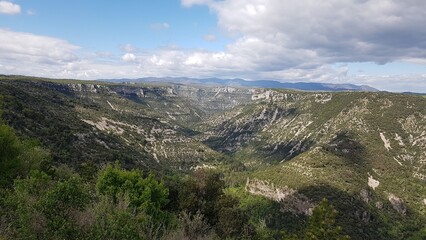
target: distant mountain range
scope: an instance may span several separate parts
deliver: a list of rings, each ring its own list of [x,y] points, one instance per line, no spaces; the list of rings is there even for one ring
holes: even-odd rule
[[[129,79],[102,79],[102,81],[125,83],[123,82],[146,83],[162,83],[183,84],[192,85],[215,86],[247,87],[266,88],[275,88],[292,89],[308,91],[355,91],[378,92],[379,90],[369,86],[365,85],[343,84],[320,83],[304,82],[297,82],[293,83],[287,82],[282,82],[270,80],[262,80],[250,81],[242,79],[230,79],[208,78],[204,79],[190,78],[180,78],[166,77],[164,78],[148,77],[147,78]]]

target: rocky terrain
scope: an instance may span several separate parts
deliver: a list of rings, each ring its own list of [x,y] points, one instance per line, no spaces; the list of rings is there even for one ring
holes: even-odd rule
[[[338,220],[357,236],[374,236],[382,228],[388,228],[396,222],[405,223],[426,217],[426,99],[420,96],[374,92],[302,92],[290,90],[173,85],[118,84],[114,83],[67,81],[57,81],[11,77],[3,77],[0,83],[2,117],[22,135],[38,139],[52,152],[55,159],[72,165],[77,169],[86,161],[102,164],[119,160],[127,166],[139,166],[148,170],[163,171],[190,171],[197,168],[215,168],[225,172],[230,172],[228,177],[252,194],[261,195],[281,203],[283,211],[309,216],[315,204],[324,197],[329,198],[339,211],[347,213]]]

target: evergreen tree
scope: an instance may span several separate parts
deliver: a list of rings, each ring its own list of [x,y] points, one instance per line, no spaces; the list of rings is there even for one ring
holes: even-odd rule
[[[97,189],[101,195],[112,197],[114,204],[118,203],[118,199],[123,196],[128,195],[129,199],[129,207],[133,209],[138,213],[145,213],[156,222],[168,225],[170,224],[171,218],[170,214],[166,211],[164,209],[169,200],[168,199],[168,190],[163,183],[156,180],[152,174],[151,174],[144,178],[140,172],[136,170],[126,171],[128,170],[122,170],[118,164],[114,166],[109,165],[100,173],[97,184]]]
[[[342,228],[336,225],[336,220],[337,212],[334,208],[328,201],[327,199],[323,199],[318,206],[314,208],[313,213],[309,220],[308,228],[306,229],[304,239],[309,240],[347,240],[351,237],[342,234]]]
[[[23,164],[19,156],[21,154],[22,150],[21,142],[20,141],[12,128],[6,125],[0,125],[0,187],[10,186],[12,184],[13,180],[19,173],[21,169]]]

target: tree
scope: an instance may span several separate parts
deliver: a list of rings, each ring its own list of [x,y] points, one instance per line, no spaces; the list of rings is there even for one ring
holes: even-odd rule
[[[10,186],[12,184],[13,180],[19,173],[23,165],[22,160],[18,158],[22,151],[22,146],[20,141],[12,128],[6,125],[0,125],[0,187]]]
[[[31,172],[28,178],[15,180],[13,187],[13,192],[11,191],[6,198],[6,205],[9,209],[8,214],[8,220],[13,227],[11,231],[15,238],[30,239],[41,239],[46,238],[47,226],[47,219],[40,208],[43,196],[45,196],[54,183],[52,182],[51,177],[43,172],[35,170]]]
[[[85,207],[89,201],[89,196],[88,191],[85,186],[78,177],[65,180],[56,181],[44,172],[33,170],[28,178],[15,180],[13,191],[7,198],[7,204],[10,209],[10,220],[17,238],[34,239],[73,239],[78,237],[81,232],[75,218]]]
[[[196,180],[198,184],[198,192],[200,195],[199,197],[202,201],[200,205],[202,214],[205,216],[209,224],[213,226],[217,223],[218,213],[216,206],[217,202],[223,194],[223,190],[225,186],[225,183],[223,179],[221,174],[216,172],[203,170],[200,170],[195,173],[196,175]]]
[[[347,240],[351,238],[346,235],[342,235],[342,228],[336,225],[336,220],[337,212],[334,208],[328,201],[327,199],[323,199],[318,206],[314,208],[312,216],[309,219],[309,223],[305,233],[304,239],[311,240]]]
[[[168,202],[168,190],[163,183],[156,180],[152,174],[149,175],[145,178],[143,178],[141,173],[136,170],[126,171],[128,170],[122,170],[118,164],[114,166],[108,165],[99,175],[97,184],[97,188],[100,194],[111,197],[114,203],[118,202],[119,197],[126,195],[129,197],[129,207],[134,209],[138,213],[142,212],[153,218],[155,222],[168,224],[170,223],[171,217],[169,213],[162,210]]]
[[[49,153],[40,147],[40,143],[35,140],[29,140],[21,141],[16,135],[14,129],[8,126],[0,124],[0,187],[11,187],[15,178],[19,176],[25,177],[29,174],[31,170],[38,169],[49,168],[46,164],[50,158]]]
[[[93,204],[90,211],[95,217],[94,225],[90,229],[87,239],[101,240],[102,239],[121,239],[125,240],[129,239],[142,239],[140,235],[140,216],[136,214],[132,210],[128,208],[129,204],[129,198],[124,196],[116,198],[117,203],[113,203],[112,199],[106,196],[101,196],[98,201]]]
[[[195,213],[197,214],[192,214],[185,211],[183,211],[179,216],[180,227],[182,228],[183,234],[188,240],[194,240],[201,239],[210,233],[210,228],[203,216],[200,212]]]
[[[245,239],[255,234],[255,230],[253,226],[249,222],[249,218],[245,212],[239,208],[239,201],[235,198],[229,195],[222,195],[216,204],[216,210],[218,214],[217,218],[216,231],[219,236],[223,239],[227,238],[240,239],[240,238]]]
[[[75,220],[75,215],[84,210],[89,201],[89,196],[88,191],[78,177],[72,177],[72,178],[62,181],[57,182],[54,187],[45,194],[41,202],[41,210],[47,220],[47,228],[50,236],[60,239],[76,239],[80,233],[80,229]]]

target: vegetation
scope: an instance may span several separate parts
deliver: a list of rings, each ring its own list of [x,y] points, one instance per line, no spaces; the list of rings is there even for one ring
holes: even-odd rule
[[[152,173],[145,177],[137,170],[124,170],[117,164],[113,165],[108,165],[98,173],[96,184],[83,181],[81,177],[70,169],[55,168],[48,173],[31,167],[30,172],[15,179],[12,186],[3,186],[2,191],[7,194],[2,195],[0,236],[4,238],[22,239],[153,239],[178,237],[182,239],[258,239],[273,236],[265,233],[266,229],[257,229],[250,223],[247,209],[241,206],[241,202],[231,194],[226,194],[225,185],[219,173],[201,170],[174,185],[178,198],[169,200],[169,189],[161,182],[157,181]],[[311,239],[330,239],[320,237],[312,238],[325,231],[326,237],[340,234],[340,228],[332,228],[336,211],[325,201],[315,210],[306,233]],[[7,128],[2,134],[11,137],[5,143],[19,142],[11,129]],[[179,206],[174,209],[166,209],[170,201],[177,201],[171,205]],[[13,169],[21,172],[25,168],[21,166]]]
[[[0,239],[349,239],[423,239],[425,235],[426,206],[423,201],[426,197],[424,158],[426,122],[425,99],[421,97],[386,93],[310,93],[280,90],[274,90],[273,98],[250,102],[251,93],[247,89],[230,92],[182,86],[135,86],[73,81],[65,81],[2,76],[0,83],[0,198]],[[374,188],[369,185],[369,178],[380,183]],[[386,148],[380,132],[389,142],[390,148]]]
[[[313,213],[309,220],[309,224],[305,234],[305,239],[319,240],[320,239],[341,240],[350,239],[349,236],[343,236],[341,233],[343,229],[339,226],[335,226],[336,217],[338,212],[330,204],[327,199],[323,199],[319,204],[313,211]]]

